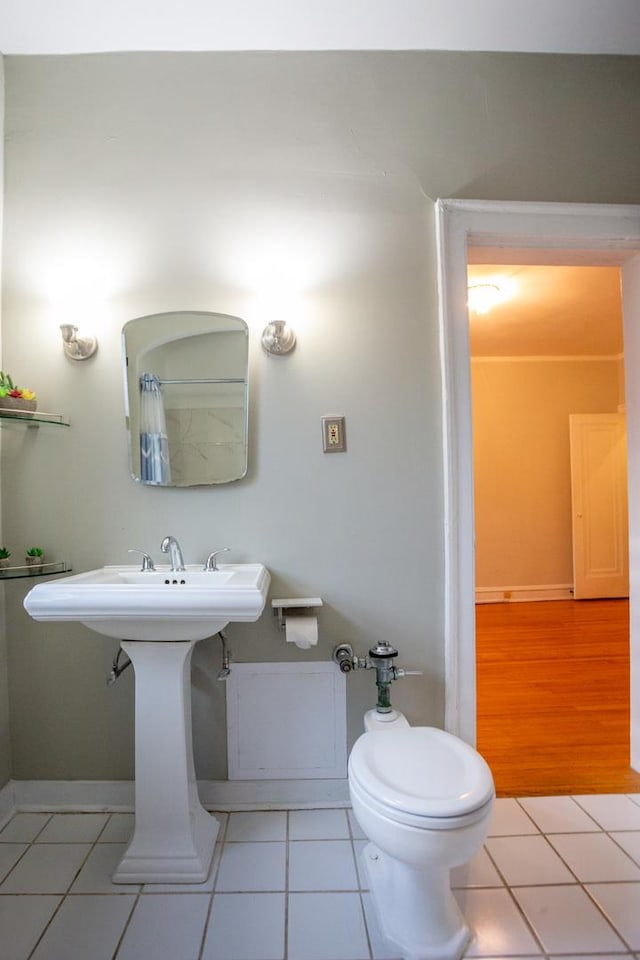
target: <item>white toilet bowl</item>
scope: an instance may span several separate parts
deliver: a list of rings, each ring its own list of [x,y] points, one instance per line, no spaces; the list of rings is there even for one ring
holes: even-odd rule
[[[471,935],[450,889],[450,868],[469,862],[485,839],[495,794],[492,775],[484,759],[463,741],[437,728],[411,727],[400,713],[391,721],[384,721],[372,711],[365,720],[367,731],[355,743],[349,759],[349,790],[354,813],[369,842],[363,853],[378,920],[390,947],[406,960],[456,960],[463,954]]]

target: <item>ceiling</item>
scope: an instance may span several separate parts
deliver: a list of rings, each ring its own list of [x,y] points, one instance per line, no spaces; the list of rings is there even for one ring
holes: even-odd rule
[[[139,50],[463,50],[639,55],[640,51],[640,5],[637,0],[475,0],[268,0],[138,0],[2,0],[0,7],[0,52],[6,54],[49,54]]]
[[[486,314],[479,316],[470,311],[470,347],[472,356],[618,356],[623,353],[620,269],[615,266],[561,266],[483,263],[468,265],[469,284],[484,283],[496,284],[505,290],[505,299]]]

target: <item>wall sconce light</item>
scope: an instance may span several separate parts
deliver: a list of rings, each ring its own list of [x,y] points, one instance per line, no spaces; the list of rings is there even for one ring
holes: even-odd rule
[[[261,342],[264,349],[268,354],[275,355],[283,355],[288,353],[295,347],[296,341],[295,333],[290,329],[284,321],[273,321],[266,326],[262,334]]]
[[[64,353],[67,357],[74,360],[85,360],[92,356],[96,351],[98,346],[97,339],[93,337],[77,337],[78,328],[71,324],[62,324],[60,328],[62,336]]]
[[[479,283],[468,286],[468,306],[470,310],[480,315],[485,315],[502,300],[502,289],[495,284],[487,283]]]

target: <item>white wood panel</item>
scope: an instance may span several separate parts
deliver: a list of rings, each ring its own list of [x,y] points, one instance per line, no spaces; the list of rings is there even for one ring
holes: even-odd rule
[[[228,775],[230,780],[261,779],[319,779],[342,778],[346,776],[346,680],[334,662],[253,663],[234,664],[227,682],[227,717]]]

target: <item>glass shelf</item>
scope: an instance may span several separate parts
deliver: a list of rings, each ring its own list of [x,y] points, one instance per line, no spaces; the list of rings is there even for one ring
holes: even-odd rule
[[[0,568],[0,580],[13,579],[31,577],[47,576],[71,572],[73,568],[65,561],[57,561],[55,562],[45,562],[41,565],[35,566],[19,565]]]
[[[2,409],[0,405],[0,425],[18,424],[36,428],[43,424],[50,424],[60,426],[70,426],[69,420],[60,415],[37,411],[35,412]]]

